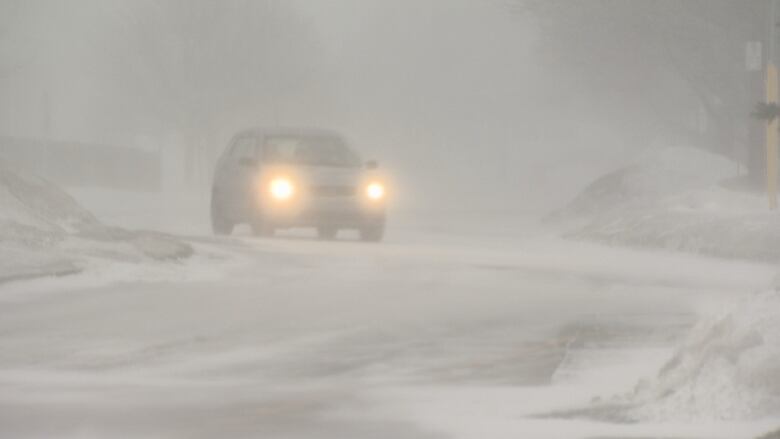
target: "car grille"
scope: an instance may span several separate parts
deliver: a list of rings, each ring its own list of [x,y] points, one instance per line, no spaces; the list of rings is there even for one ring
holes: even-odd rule
[[[324,197],[329,197],[354,196],[356,192],[355,187],[349,186],[313,186],[311,189],[311,193],[313,196]]]

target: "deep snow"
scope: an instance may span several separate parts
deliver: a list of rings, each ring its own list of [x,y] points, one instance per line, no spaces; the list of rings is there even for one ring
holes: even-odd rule
[[[376,246],[355,242],[320,242],[295,233],[276,240],[255,239],[246,234],[226,239],[194,238],[195,258],[174,266],[145,265],[129,272],[112,272],[110,265],[69,277],[6,284],[0,292],[0,426],[7,436],[80,436],[181,437],[224,435],[252,437],[436,437],[527,437],[548,438],[646,436],[752,438],[770,427],[757,421],[688,423],[657,421],[626,425],[579,417],[547,416],[553,412],[572,410],[625,391],[663,367],[676,341],[700,312],[746,291],[764,288],[773,278],[774,266],[662,252],[644,252],[562,240],[527,217],[518,229],[518,218],[475,217],[432,230],[430,222],[401,222],[391,231],[388,242]],[[479,225],[507,223],[485,232]]]
[[[190,245],[172,236],[157,232],[129,230],[105,225],[62,189],[44,179],[22,171],[12,169],[0,162],[0,282],[34,277],[71,274],[82,270],[91,263],[106,260],[117,262],[141,262],[145,260],[174,260],[188,257],[193,253]]]
[[[645,251],[565,240],[533,218],[499,213],[407,212],[393,218],[387,242],[375,246],[352,241],[320,242],[295,232],[274,240],[254,239],[246,230],[231,238],[208,238],[203,198],[138,196],[83,189],[75,195],[102,219],[119,220],[124,227],[153,227],[186,233],[195,255],[183,263],[166,263],[142,255],[136,233],[106,227],[68,197],[65,205],[77,212],[50,226],[57,238],[54,242],[20,247],[37,256],[47,252],[89,262],[89,269],[77,275],[0,284],[0,434],[10,436],[106,437],[184,437],[221,435],[255,437],[585,438],[602,437],[752,438],[772,429],[779,418],[774,400],[773,385],[776,339],[773,292],[747,298],[748,292],[764,290],[774,281],[775,265],[712,258],[661,250]],[[20,224],[33,224],[24,207],[8,209]],[[171,236],[143,233],[154,246]],[[108,232],[111,239],[96,239],[95,230]],[[734,297],[743,297],[744,303],[732,311]],[[52,188],[32,193],[63,195]],[[81,216],[89,227],[71,225]],[[704,322],[685,335],[701,316]]]
[[[753,259],[780,262],[780,216],[769,211],[765,197],[759,194],[726,189],[719,184],[735,174],[736,164],[719,156],[691,148],[667,148],[649,153],[632,164],[601,177],[588,186],[567,206],[553,215],[554,220],[575,221],[575,226],[566,233],[568,238],[594,240],[611,244],[675,250],[733,258]]]
[[[656,378],[640,384],[628,400],[638,407],[628,410],[629,417],[639,420],[664,420],[675,419],[695,422],[704,419],[746,420],[780,416],[780,292],[772,290],[741,299],[737,304],[701,321],[685,338],[673,356],[660,371]]]
[[[733,258],[780,261],[780,217],[766,207],[766,199],[758,194],[725,189],[720,183],[733,175],[735,165],[724,158],[691,148],[670,148],[653,152],[632,164],[597,179],[567,206],[551,217],[575,227],[563,236],[638,247],[661,248]],[[611,418],[634,422],[710,422],[714,420],[741,420],[776,419],[780,414],[780,369],[776,365],[780,357],[777,337],[780,332],[780,305],[778,293],[774,290],[735,299],[730,303],[700,313],[700,321],[682,340],[674,353],[657,372],[638,382],[632,392],[598,400],[582,409],[571,411],[570,415],[599,419]]]

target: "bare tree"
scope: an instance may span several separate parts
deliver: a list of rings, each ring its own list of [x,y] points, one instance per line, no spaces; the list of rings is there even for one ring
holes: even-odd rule
[[[748,124],[753,97],[744,65],[745,43],[759,37],[765,25],[766,2],[762,0],[662,0],[640,1],[604,0],[581,1],[563,0],[518,0],[514,5],[537,16],[541,32],[541,46],[547,61],[589,90],[595,107],[605,111],[610,118],[649,138],[664,132],[686,140],[690,143],[732,157],[740,129]],[[696,115],[698,111],[706,115],[706,125]]]

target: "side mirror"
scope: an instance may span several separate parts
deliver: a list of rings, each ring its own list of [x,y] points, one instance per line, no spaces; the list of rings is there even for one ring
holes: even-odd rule
[[[378,162],[374,160],[370,160],[365,163],[365,168],[369,170],[374,170],[378,168],[379,166]]]
[[[239,159],[238,164],[242,166],[249,167],[255,167],[258,165],[258,161],[256,159],[247,157],[243,157]]]

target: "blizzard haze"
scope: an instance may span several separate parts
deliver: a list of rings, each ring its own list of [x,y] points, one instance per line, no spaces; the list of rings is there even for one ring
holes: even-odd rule
[[[0,438],[99,438],[458,439],[780,439],[780,217],[776,208],[778,105],[771,100],[773,61],[780,58],[779,0],[0,0]]]
[[[56,1],[4,1],[4,100],[1,130],[7,135],[59,139],[166,150],[170,175],[185,173],[190,182],[169,181],[169,186],[205,186],[215,157],[236,130],[249,126],[307,125],[341,129],[368,156],[376,158],[397,174],[403,202],[416,208],[459,208],[465,204],[493,209],[518,210],[549,208],[573,195],[576,187],[624,156],[626,147],[598,121],[565,110],[562,117],[558,103],[568,85],[542,65],[535,19],[503,2],[483,1],[295,1],[144,1],[132,2],[108,0],[67,3]],[[198,161],[183,171],[176,165],[187,160]],[[571,86],[565,94],[578,93]]]

